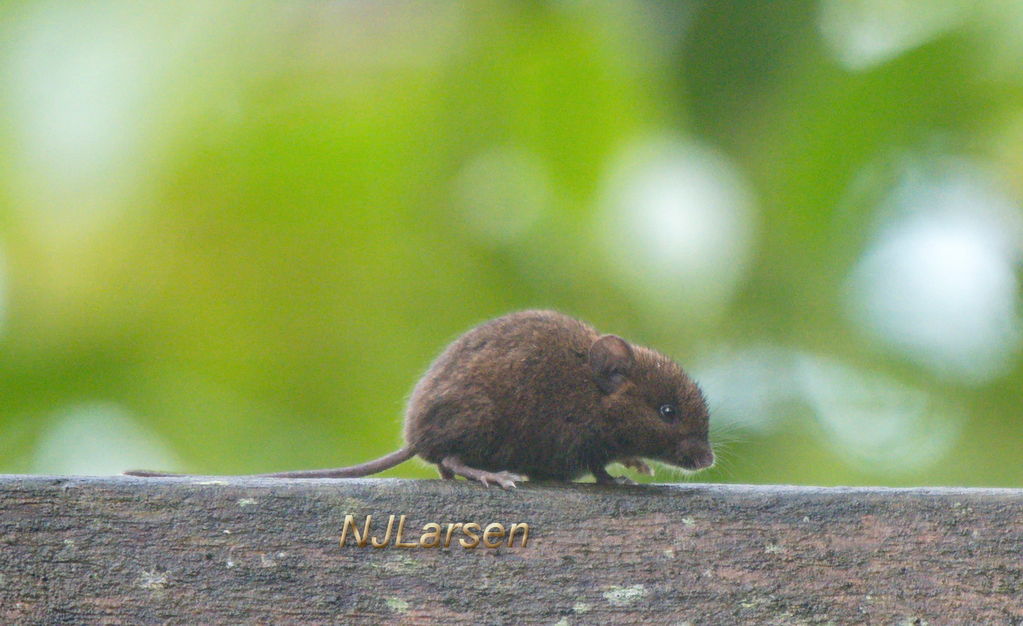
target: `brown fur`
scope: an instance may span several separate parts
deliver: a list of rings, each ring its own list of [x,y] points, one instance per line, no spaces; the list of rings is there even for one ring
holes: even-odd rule
[[[590,364],[590,348],[602,336],[589,325],[553,311],[526,311],[507,315],[474,328],[452,343],[438,358],[414,389],[406,415],[405,440],[423,459],[436,464],[449,455],[457,455],[466,465],[489,471],[510,471],[538,479],[572,480],[615,461],[641,456],[691,468],[710,463],[711,455],[707,439],[708,413],[701,391],[674,361],[652,350],[630,345],[635,362],[627,372],[604,374],[622,377],[610,394],[601,389],[601,374]],[[682,419],[673,424],[666,423],[657,410],[665,403],[677,404]]]

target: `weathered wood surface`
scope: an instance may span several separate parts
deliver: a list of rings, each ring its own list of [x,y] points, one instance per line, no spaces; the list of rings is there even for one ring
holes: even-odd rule
[[[269,480],[234,478],[162,479],[1,476],[0,481],[0,622],[209,623],[290,622],[597,623],[1023,623],[1023,491],[984,489],[864,489],[707,485],[614,486],[525,484],[510,492],[465,482],[393,480]],[[527,546],[463,549],[454,541],[449,549],[339,546],[344,515],[375,515],[374,532],[382,537],[388,514],[407,515],[406,537],[418,538],[427,522],[529,523]]]

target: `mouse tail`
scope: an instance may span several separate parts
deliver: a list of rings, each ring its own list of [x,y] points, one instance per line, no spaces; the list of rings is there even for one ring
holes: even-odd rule
[[[362,464],[340,468],[313,470],[302,470],[263,474],[247,475],[251,477],[272,478],[348,478],[365,476],[377,473],[395,466],[415,456],[415,452],[410,445],[379,458]],[[190,475],[144,470],[131,470],[123,473],[128,476],[145,477],[181,477]]]
[[[144,477],[183,477],[189,475],[174,473],[162,472],[147,470],[128,470],[122,473],[127,476]]]
[[[340,468],[313,470],[303,470],[254,475],[259,477],[276,478],[346,478],[366,476],[380,472],[400,464],[410,459],[416,454],[410,445],[382,457],[357,465]]]

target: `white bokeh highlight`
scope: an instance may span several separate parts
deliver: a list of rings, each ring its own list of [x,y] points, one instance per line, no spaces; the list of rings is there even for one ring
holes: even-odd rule
[[[98,12],[86,7],[70,8],[52,4],[49,10],[39,6],[22,35],[12,41],[9,86],[12,91],[10,99],[23,157],[39,176],[60,187],[99,184],[103,178],[130,164],[140,142],[140,127],[146,122],[140,104],[148,85],[152,50],[141,34],[127,27],[115,11]]]
[[[131,417],[128,412],[118,405],[109,403],[71,405],[56,415],[42,436],[34,452],[31,468],[33,473],[48,474],[106,475],[122,474],[125,470],[143,468],[170,469],[182,466],[180,461],[160,438]]]
[[[745,274],[751,257],[754,222],[752,195],[735,165],[719,151],[691,141],[657,138],[639,142],[628,148],[618,157],[608,177],[602,203],[601,244],[611,276],[625,289],[650,304],[670,309],[679,314],[706,317],[717,313],[727,305]]]
[[[909,177],[894,193],[881,228],[850,275],[846,310],[852,320],[871,337],[940,376],[969,384],[983,384],[1005,372],[1015,359],[1020,346],[1019,285],[1016,270],[1020,256],[1021,214],[976,168],[963,166],[938,169],[933,175]]]
[[[926,392],[901,383],[888,376],[855,368],[832,359],[815,355],[805,355],[797,361],[795,374],[805,398],[816,419],[827,435],[825,440],[836,455],[862,471],[890,475],[924,470],[937,464],[951,451],[959,436],[964,418]]]
[[[823,431],[823,440],[839,459],[861,472],[888,476],[909,474],[938,465],[950,453],[962,430],[965,415],[943,398],[904,382],[888,373],[841,361],[833,357],[770,344],[758,344],[739,348],[718,350],[699,359],[693,371],[708,399],[714,427],[723,431],[768,435],[796,427],[795,418],[808,415]]]
[[[769,433],[777,427],[786,409],[802,398],[793,378],[798,355],[793,351],[777,346],[763,344],[737,349],[720,349],[698,360],[692,371],[704,392],[713,416],[712,423],[715,427],[737,428],[760,434]]]
[[[838,60],[845,68],[853,71],[866,70],[890,60],[935,38],[960,24],[968,8],[968,4],[955,0],[822,0],[818,6],[817,24],[821,35]]]

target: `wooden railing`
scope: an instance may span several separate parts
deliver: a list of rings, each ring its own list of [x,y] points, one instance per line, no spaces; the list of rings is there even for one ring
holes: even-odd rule
[[[275,480],[226,477],[164,479],[4,476],[0,477],[0,623],[201,623],[388,622],[597,624],[602,623],[784,624],[823,623],[1023,623],[1023,490],[832,488],[688,484],[625,486],[525,484],[510,492],[461,481],[361,479],[355,480]]]

